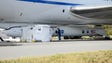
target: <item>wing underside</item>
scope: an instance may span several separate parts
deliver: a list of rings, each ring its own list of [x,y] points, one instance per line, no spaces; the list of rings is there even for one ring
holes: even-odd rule
[[[98,7],[73,7],[71,8],[71,12],[78,15],[79,16],[85,17],[88,18],[101,19],[112,19],[112,6],[100,6]]]

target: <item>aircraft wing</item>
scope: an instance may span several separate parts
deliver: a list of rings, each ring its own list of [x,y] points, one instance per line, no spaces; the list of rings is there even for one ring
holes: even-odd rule
[[[112,5],[108,6],[85,6],[81,7],[83,6],[72,7],[71,10],[72,13],[77,14],[78,17],[84,17],[88,18],[101,19],[112,19]]]

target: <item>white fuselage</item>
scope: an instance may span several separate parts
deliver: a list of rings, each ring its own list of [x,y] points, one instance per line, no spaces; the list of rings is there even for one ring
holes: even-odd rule
[[[84,6],[88,7],[86,6],[97,6],[112,5],[112,2],[111,1],[97,0],[91,1],[93,0],[79,0],[81,1],[77,0],[43,0],[46,1],[61,2],[78,4],[80,5],[66,5],[62,3],[58,3],[54,4],[51,2],[52,3],[47,3],[33,2],[29,2],[26,0],[27,1],[15,0],[1,0],[0,3],[0,23],[25,23],[40,24],[80,24],[93,23],[112,23],[111,21],[106,21],[106,22],[102,20],[99,22],[97,21],[99,20],[94,20],[87,18],[82,18],[84,19],[75,16],[70,12],[70,8],[73,7]],[[42,0],[36,0],[39,1],[44,1]],[[28,0],[31,1],[35,1],[33,0]],[[60,5],[61,4],[63,5]]]

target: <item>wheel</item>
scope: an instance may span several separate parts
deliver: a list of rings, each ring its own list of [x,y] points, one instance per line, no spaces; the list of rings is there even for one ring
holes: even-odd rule
[[[64,39],[69,39],[69,37],[68,36],[64,36]]]
[[[80,39],[82,37],[80,36],[75,36],[72,38],[76,39]]]
[[[105,37],[105,40],[110,40],[112,38],[108,37]]]

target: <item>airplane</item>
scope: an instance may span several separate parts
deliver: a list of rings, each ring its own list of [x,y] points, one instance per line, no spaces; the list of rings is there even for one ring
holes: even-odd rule
[[[74,24],[72,25],[79,24],[112,24],[112,0],[1,0],[0,3],[0,23],[16,23],[39,24],[59,24],[63,25],[68,24]]]
[[[112,24],[112,0],[1,0],[0,3],[0,27],[3,28],[8,29],[12,28],[17,27],[36,24],[43,24],[66,25],[73,24],[71,25],[88,24],[93,24],[97,25],[102,24]]]

